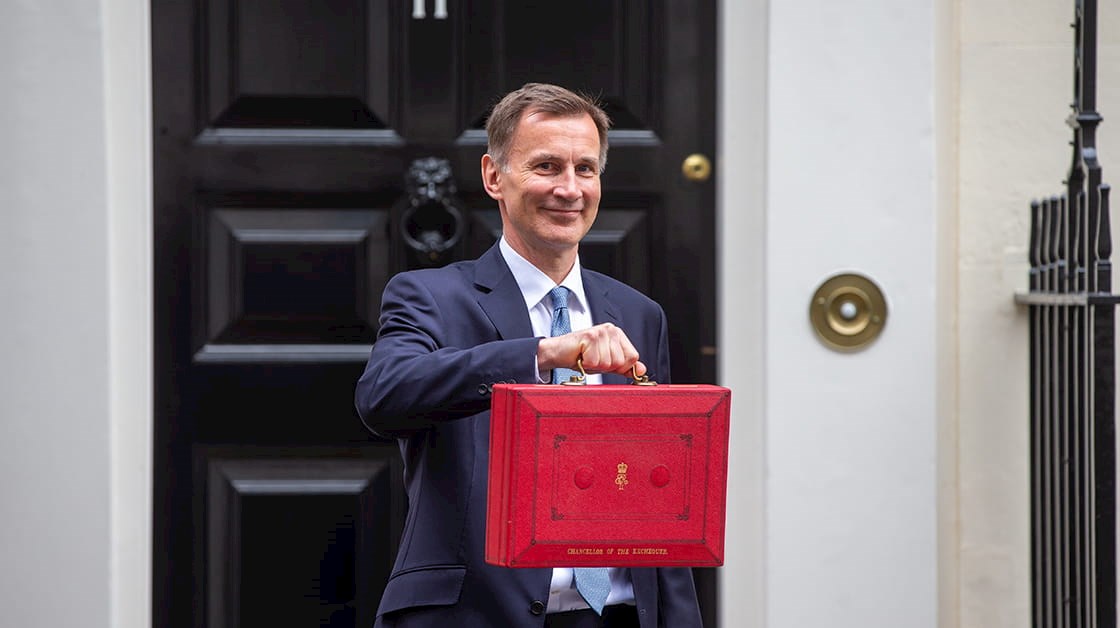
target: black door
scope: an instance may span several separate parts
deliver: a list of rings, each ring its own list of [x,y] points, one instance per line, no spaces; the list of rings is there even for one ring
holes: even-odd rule
[[[381,289],[394,272],[478,255],[499,236],[498,209],[480,187],[479,158],[486,148],[482,125],[490,105],[503,93],[531,80],[552,82],[600,95],[615,122],[599,218],[583,247],[583,264],[625,280],[663,303],[670,317],[675,382],[714,382],[714,183],[688,181],[680,172],[687,154],[714,152],[715,2],[569,0],[565,2],[438,0],[157,0],[153,1],[155,236],[155,413],[154,626],[369,626],[393,560],[405,506],[396,447],[368,436],[352,408],[352,390],[375,336]],[[705,616],[714,625],[714,573],[697,570]]]

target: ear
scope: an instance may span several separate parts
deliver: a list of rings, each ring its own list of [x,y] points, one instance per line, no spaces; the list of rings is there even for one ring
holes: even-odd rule
[[[481,161],[481,172],[483,185],[488,195],[495,200],[502,200],[501,181],[502,172],[500,167],[489,154],[483,154]]]

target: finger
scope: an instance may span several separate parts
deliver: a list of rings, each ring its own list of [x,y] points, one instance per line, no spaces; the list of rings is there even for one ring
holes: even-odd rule
[[[593,363],[596,370],[602,372],[610,372],[612,369],[611,344],[611,340],[608,334],[600,333],[596,335],[593,345]]]
[[[581,339],[579,344],[584,369],[589,372],[603,373],[608,372],[629,375],[640,357],[637,350],[624,332],[619,328],[609,323],[604,323],[576,333]]]
[[[602,328],[597,326],[578,332],[581,336],[581,353],[584,368],[589,371],[601,372],[604,364],[604,353]]]
[[[610,343],[610,366],[613,372],[618,373],[622,373],[628,370],[637,358],[636,352],[634,352],[633,347],[627,349],[629,342],[624,335],[621,337],[615,337],[613,343]]]
[[[590,343],[586,337],[581,337],[578,343],[578,349],[575,357],[572,361],[574,367],[577,361],[582,361],[583,367],[587,369],[587,355],[589,351]]]
[[[621,372],[629,371],[639,359],[639,354],[637,350],[626,335],[619,330],[619,334],[617,341],[616,349],[618,353],[618,359],[616,363]]]

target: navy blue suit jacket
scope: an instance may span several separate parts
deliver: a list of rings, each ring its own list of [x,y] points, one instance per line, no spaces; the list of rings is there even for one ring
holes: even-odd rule
[[[384,291],[378,338],[356,389],[356,407],[366,426],[377,434],[397,437],[404,462],[409,507],[398,556],[379,607],[376,627],[463,628],[543,626],[552,570],[495,567],[484,562],[490,392],[495,383],[534,383],[537,344],[519,287],[496,245],[477,260],[457,263],[442,268],[408,272],[393,276]],[[666,317],[660,306],[637,291],[609,277],[584,269],[583,280],[594,323],[611,322],[625,331],[655,381],[669,382]],[[631,576],[642,628],[689,628],[701,625],[690,569],[631,569]],[[628,378],[605,373],[603,383],[625,383]]]

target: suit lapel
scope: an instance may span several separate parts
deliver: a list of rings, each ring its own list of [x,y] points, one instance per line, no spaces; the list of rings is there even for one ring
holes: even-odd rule
[[[527,338],[533,336],[532,327],[520,288],[501,255],[499,247],[496,243],[475,263],[475,287],[479,292],[478,301],[498,332],[501,339]]]

